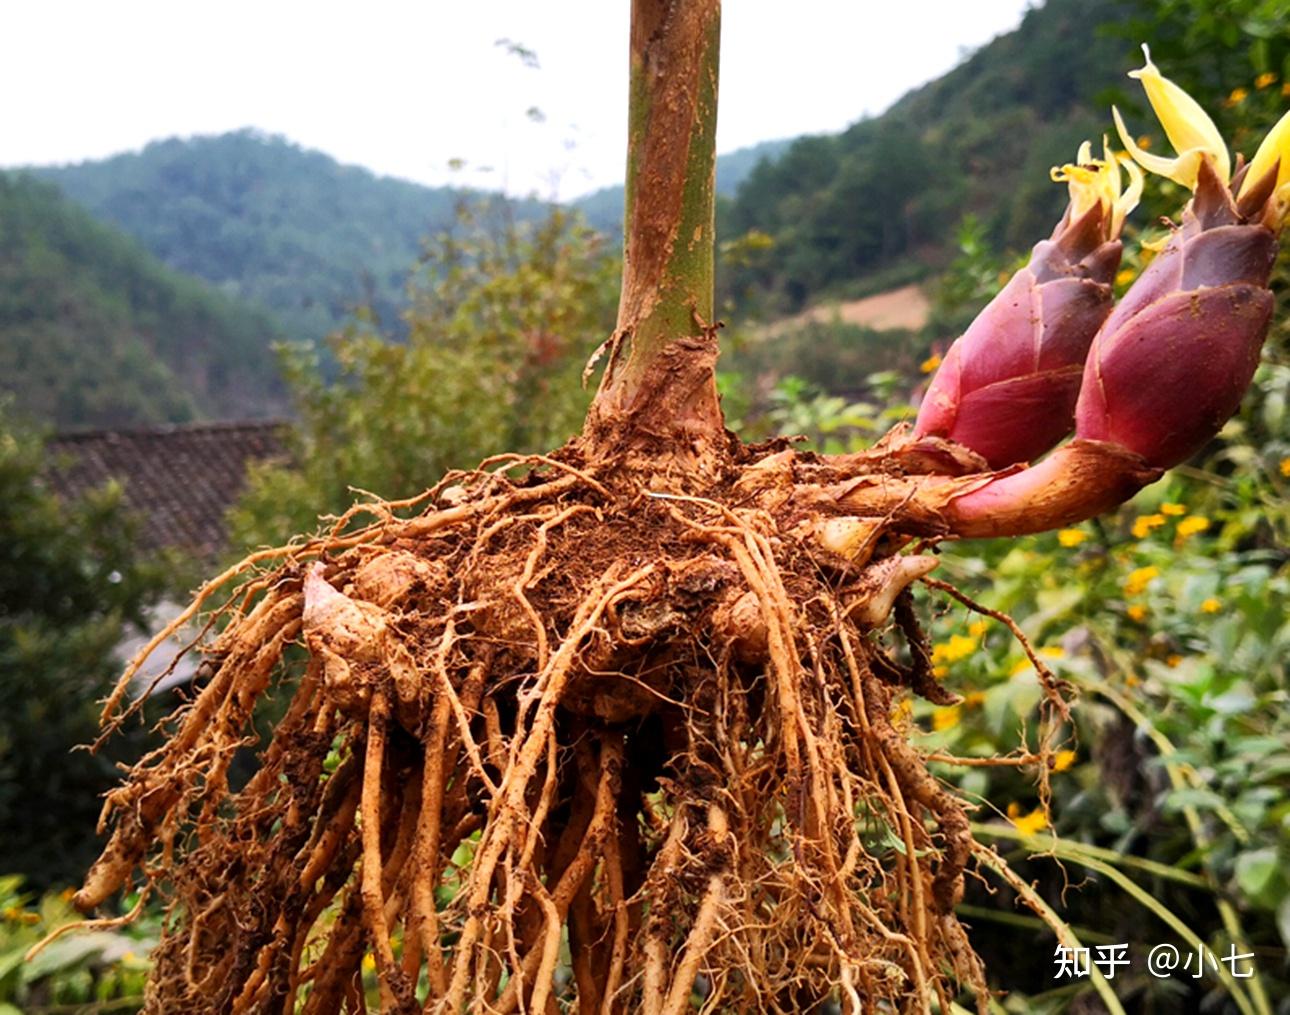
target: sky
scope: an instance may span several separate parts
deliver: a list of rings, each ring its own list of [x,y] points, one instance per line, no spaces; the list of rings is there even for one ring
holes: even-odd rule
[[[291,0],[40,0],[0,0],[5,36],[0,59],[0,166],[45,165],[101,158],[160,139],[254,127],[383,174],[432,185],[452,183],[565,199],[621,181],[625,148],[628,0],[367,0],[365,4]],[[864,116],[880,113],[907,90],[942,74],[973,49],[1017,25],[1030,0],[729,0],[724,4],[718,152],[803,133],[839,131]],[[520,45],[537,56],[533,67],[501,40]]]

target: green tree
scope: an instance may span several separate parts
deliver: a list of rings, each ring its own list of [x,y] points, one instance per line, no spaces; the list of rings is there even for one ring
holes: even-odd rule
[[[36,888],[77,879],[98,847],[93,833],[100,797],[119,778],[112,759],[139,750],[138,733],[111,745],[111,753],[92,754],[74,750],[97,736],[98,703],[120,670],[112,652],[129,624],[143,624],[145,608],[158,597],[162,586],[161,569],[138,559],[130,520],[123,511],[119,488],[107,488],[74,505],[61,502],[41,483],[42,447],[39,439],[0,414],[0,636],[0,799],[0,871],[21,871]]]
[[[588,398],[577,380],[586,358],[613,330],[617,257],[608,252],[602,237],[559,208],[538,224],[497,219],[490,208],[462,206],[454,229],[438,235],[408,282],[407,340],[393,340],[369,311],[329,342],[339,375],[323,370],[316,350],[299,345],[286,350],[284,362],[298,412],[293,464],[254,469],[248,491],[232,515],[236,544],[276,542],[316,524],[318,510],[340,512],[353,500],[352,487],[390,495],[427,488],[452,468],[465,467],[499,451],[536,451],[560,444],[580,426]]]

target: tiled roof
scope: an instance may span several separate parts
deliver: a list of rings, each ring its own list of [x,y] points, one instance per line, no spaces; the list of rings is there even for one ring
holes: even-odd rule
[[[72,499],[115,479],[123,485],[126,502],[142,517],[141,542],[148,548],[176,548],[208,559],[216,556],[226,546],[224,516],[243,488],[247,466],[253,461],[286,458],[286,423],[277,421],[177,425],[135,429],[57,434],[46,443],[48,482],[58,494]]]

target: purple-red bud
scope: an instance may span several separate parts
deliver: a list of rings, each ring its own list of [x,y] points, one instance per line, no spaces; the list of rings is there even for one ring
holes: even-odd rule
[[[1264,225],[1244,220],[1225,185],[1205,159],[1199,171],[1196,195],[1184,213],[1183,224],[1125,296],[1094,341],[1088,357],[1076,413],[1076,436],[1091,440],[1113,442],[1141,456],[1155,468],[1169,468],[1191,456],[1211,438],[1237,409],[1257,366],[1273,308],[1273,296],[1266,287],[1277,249],[1276,236]]]
[[[1111,283],[1120,260],[1121,245],[1118,239],[1106,239],[1110,210],[1098,202],[1073,222],[1069,210],[1051,239],[1037,244],[1027,265],[1018,271],[951,347],[925,395],[915,425],[915,436],[942,436],[974,450],[996,468],[1033,460],[1071,431],[1084,360],[1093,337],[1112,309]]]

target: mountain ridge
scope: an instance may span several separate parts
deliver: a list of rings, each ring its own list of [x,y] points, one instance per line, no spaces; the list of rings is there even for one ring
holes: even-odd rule
[[[29,175],[0,172],[0,386],[23,412],[43,422],[64,426],[111,426],[185,421],[212,415],[259,417],[281,413],[287,404],[271,346],[284,335],[274,321],[169,268],[120,231],[99,221],[50,184]]]

